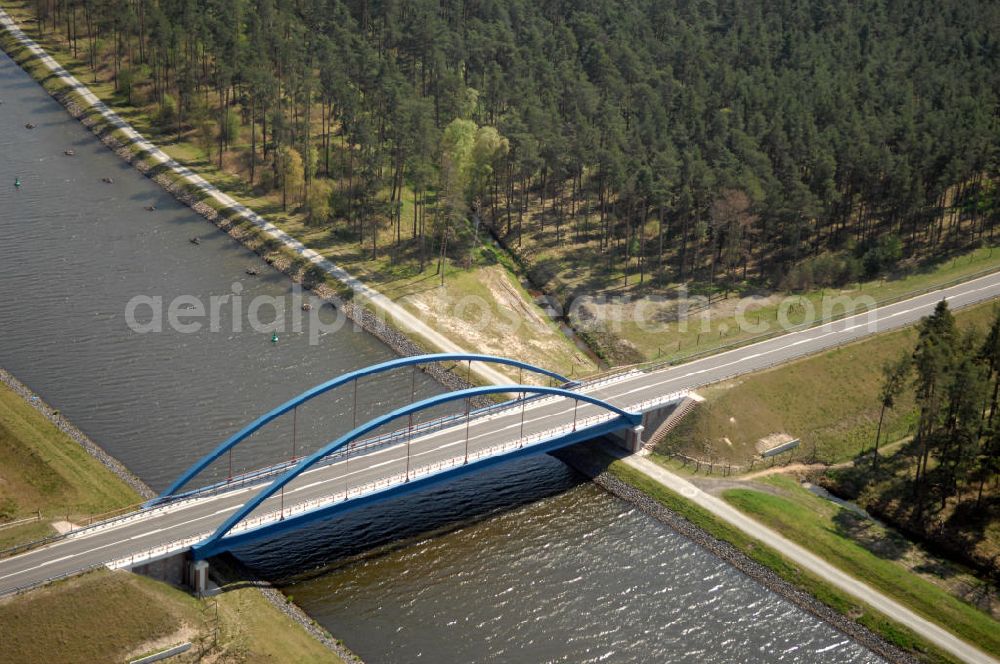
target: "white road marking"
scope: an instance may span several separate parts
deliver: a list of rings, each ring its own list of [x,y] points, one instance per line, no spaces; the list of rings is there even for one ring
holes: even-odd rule
[[[953,287],[812,328],[801,330],[698,360],[685,367],[668,367],[652,373],[632,372],[622,380],[602,383],[584,391],[627,409],[635,401],[634,395],[681,383],[687,388],[700,387],[689,383],[691,378],[725,375],[727,369],[741,365],[752,371],[763,366],[758,360],[774,356],[782,360],[795,359],[808,353],[788,349],[808,345],[811,353],[834,346],[826,340],[852,341],[869,335],[855,333],[863,327],[874,333],[887,331],[892,321],[915,312],[930,311],[942,297],[966,303],[977,301],[976,293],[1000,291],[1000,283],[992,281],[986,285],[974,288]],[[309,469],[299,477],[313,476],[315,482],[286,489],[286,493],[313,491],[323,486],[371,475],[379,468],[404,462],[405,436],[396,442],[376,449],[360,451],[355,455],[324,466]],[[231,501],[247,492],[256,491],[271,480],[164,507],[138,519],[93,531],[81,531],[78,537],[60,541],[50,546],[0,561],[0,567],[28,558],[37,558],[74,543],[138,524],[161,519],[198,509],[213,501]],[[516,404],[471,421],[468,426],[470,451],[478,451],[490,438],[502,443],[504,433],[521,427],[521,407]],[[410,442],[411,458],[423,458],[466,444],[465,437],[450,439],[467,425],[463,419],[457,419],[455,424],[414,437]],[[556,397],[533,400],[523,405],[525,434],[533,434],[539,424],[565,416],[570,410],[571,398]],[[210,513],[129,537],[125,541],[137,540],[234,511],[243,503],[237,502]],[[116,536],[111,542],[0,576],[5,579],[118,545],[123,540]],[[580,402],[576,413],[582,418],[600,411],[600,407]],[[987,279],[996,280],[1000,275],[995,274],[968,282],[965,286]],[[272,497],[257,509],[273,506],[277,498]]]

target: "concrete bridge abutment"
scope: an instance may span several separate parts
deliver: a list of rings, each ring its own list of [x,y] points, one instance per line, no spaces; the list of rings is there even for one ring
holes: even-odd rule
[[[204,560],[193,560],[190,551],[181,551],[126,568],[131,572],[166,582],[173,585],[186,587],[196,595],[200,596],[206,594],[209,590],[209,563]]]
[[[645,430],[645,425],[641,424],[636,426],[622,429],[611,433],[607,437],[619,446],[632,454],[641,450],[644,444],[643,433]]]
[[[205,560],[188,560],[186,564],[186,576],[185,583],[196,595],[200,596],[204,595],[208,591],[209,577],[209,563]]]
[[[699,395],[692,393],[681,401],[655,408],[645,412],[640,425],[612,433],[608,437],[618,445],[631,453],[636,453],[646,449],[650,449],[664,437],[695,405],[703,400]]]

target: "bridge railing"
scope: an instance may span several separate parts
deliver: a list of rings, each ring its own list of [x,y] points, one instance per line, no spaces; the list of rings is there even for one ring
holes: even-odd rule
[[[72,535],[86,530],[103,529],[127,521],[143,517],[153,512],[156,508],[185,503],[191,500],[232,490],[256,483],[283,472],[297,463],[297,460],[288,460],[267,468],[255,470],[222,482],[176,496],[171,500],[162,502],[149,509],[114,518],[88,528],[68,533]],[[466,419],[464,412],[435,419],[409,429],[400,429],[378,436],[360,441],[347,451],[334,453],[316,465],[317,468],[335,464],[354,454],[362,454],[386,447],[395,442],[417,435],[424,435]],[[517,409],[527,402],[553,401],[565,397],[546,395],[535,395],[530,397],[502,402],[470,411],[469,416],[478,418],[501,414],[505,411]],[[630,405],[632,410],[642,410],[685,398],[689,392],[681,390]],[[605,379],[606,384],[615,381]]]
[[[68,532],[53,535],[5,549],[0,551],[0,560],[66,539],[104,530],[160,513],[167,509],[172,509],[198,499],[261,482],[285,471],[296,464],[298,460],[287,460],[269,467],[253,470],[214,484],[163,499],[154,499],[126,513],[117,514]],[[383,448],[412,435],[423,435],[445,428],[466,418],[464,412],[445,416],[416,425],[410,430],[405,428],[360,441],[351,447],[349,452],[338,452],[323,460],[317,467],[327,466],[341,461],[348,455],[362,454]],[[562,398],[558,396],[542,395],[533,395],[522,399],[511,400],[471,410],[470,417],[477,418],[498,415],[504,411],[521,407],[522,403],[535,403]]]
[[[115,516],[75,529],[11,547],[0,551],[0,559],[4,559],[64,540],[76,538],[135,521],[167,511],[174,510],[183,505],[197,500],[201,496],[190,496],[184,499],[153,505],[144,504],[131,512]]]
[[[404,472],[393,473],[364,484],[336,491],[326,496],[305,501],[277,510],[272,510],[244,520],[235,525],[229,533],[243,532],[264,526],[298,514],[302,514],[364,496],[373,494],[392,486],[402,484],[409,480],[434,474],[466,464],[466,456],[462,454],[446,460],[412,468]],[[469,463],[485,458],[496,456],[551,440],[561,435],[592,427],[619,417],[615,413],[603,412],[564,425],[470,452],[467,457]]]
[[[465,454],[450,459],[410,469],[408,473],[394,473],[370,482],[315,499],[295,504],[282,510],[274,510],[241,522],[234,527],[232,532],[249,530],[292,516],[309,512],[352,499],[371,494],[406,481],[440,472],[465,464]],[[51,577],[12,589],[8,594],[21,592],[56,580],[101,567],[115,569],[142,564],[173,553],[182,551],[210,536],[211,530],[179,540],[166,540],[145,550],[126,556]],[[469,453],[468,460],[472,462],[550,440],[562,434],[591,427],[618,417],[613,413],[603,412],[566,425],[531,434],[520,438]],[[95,527],[73,531],[71,535],[103,529],[120,522],[122,519],[115,519]],[[176,507],[181,500],[158,508],[150,508],[142,511],[141,517]]]
[[[431,433],[464,421],[467,417],[465,412],[446,415],[416,424],[411,428],[401,428],[352,444],[349,451],[340,451],[331,455],[315,466],[322,467],[336,463],[356,454],[365,454],[375,450],[384,448],[410,437]],[[299,459],[290,459],[273,465],[239,474],[228,479],[172,496],[155,499],[148,504],[153,505],[161,505],[195,497],[202,497],[236,489],[258,482],[284,472],[297,463]],[[564,397],[538,394],[502,402],[470,410],[468,418],[482,418],[501,414],[506,411],[518,408],[527,403],[535,404]]]
[[[605,385],[617,383],[639,374],[644,373],[640,368],[619,367],[619,368],[606,371],[578,381],[577,385],[582,388],[595,389]]]
[[[178,495],[169,500],[148,504],[132,512],[115,516],[63,534],[55,535],[0,551],[0,559],[5,558],[65,539],[77,537],[142,519],[183,505],[201,498],[260,482],[293,466],[297,461],[289,460],[276,465],[242,474],[229,480]],[[414,426],[412,430],[402,429],[361,441],[355,446],[351,447],[350,454],[364,453],[390,445],[394,441],[418,434],[422,435],[442,428],[466,417],[463,412],[429,421],[422,426]],[[539,402],[564,398],[560,396],[535,395],[527,398],[507,401],[470,411],[470,417],[499,416],[503,411],[517,409],[525,402]],[[681,399],[689,393],[686,389],[643,401],[628,407],[633,410],[642,410]],[[577,421],[577,427],[585,428],[603,420],[594,421],[594,417],[608,419],[614,416],[609,413],[602,414]],[[348,455],[347,451],[335,453],[316,466],[324,467],[341,461]],[[545,436],[547,431],[528,438],[537,441],[537,435]],[[478,459],[482,453],[475,453]],[[605,378],[604,382],[614,382]],[[594,383],[586,383],[589,388]]]

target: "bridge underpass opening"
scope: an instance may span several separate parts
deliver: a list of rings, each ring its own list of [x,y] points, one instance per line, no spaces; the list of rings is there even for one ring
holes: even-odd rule
[[[333,513],[410,491],[522,455],[541,453],[639,424],[643,415],[626,411],[594,397],[562,389],[522,385],[510,385],[467,389],[434,397],[383,415],[347,433],[290,468],[237,510],[207,539],[193,547],[197,558],[203,558],[244,542],[268,536],[267,532],[286,530]],[[448,428],[415,437],[410,415],[440,403],[464,400],[474,396],[522,392],[527,397],[507,404],[497,412],[473,418],[469,413]],[[354,469],[349,458],[331,456],[381,425],[406,417],[407,427],[399,430],[402,439],[391,445],[373,448],[354,457]],[[530,419],[525,414],[540,407],[542,402],[530,400],[534,395],[555,397],[565,416],[555,425],[549,415]],[[499,433],[490,431],[499,421],[504,425]]]

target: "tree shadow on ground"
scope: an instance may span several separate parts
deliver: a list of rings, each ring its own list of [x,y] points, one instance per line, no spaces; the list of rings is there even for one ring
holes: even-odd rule
[[[834,527],[833,532],[858,544],[871,553],[882,559],[898,561],[905,557],[912,549],[914,545],[900,535],[887,530],[868,517],[857,513],[847,508],[840,508],[833,518]]]

